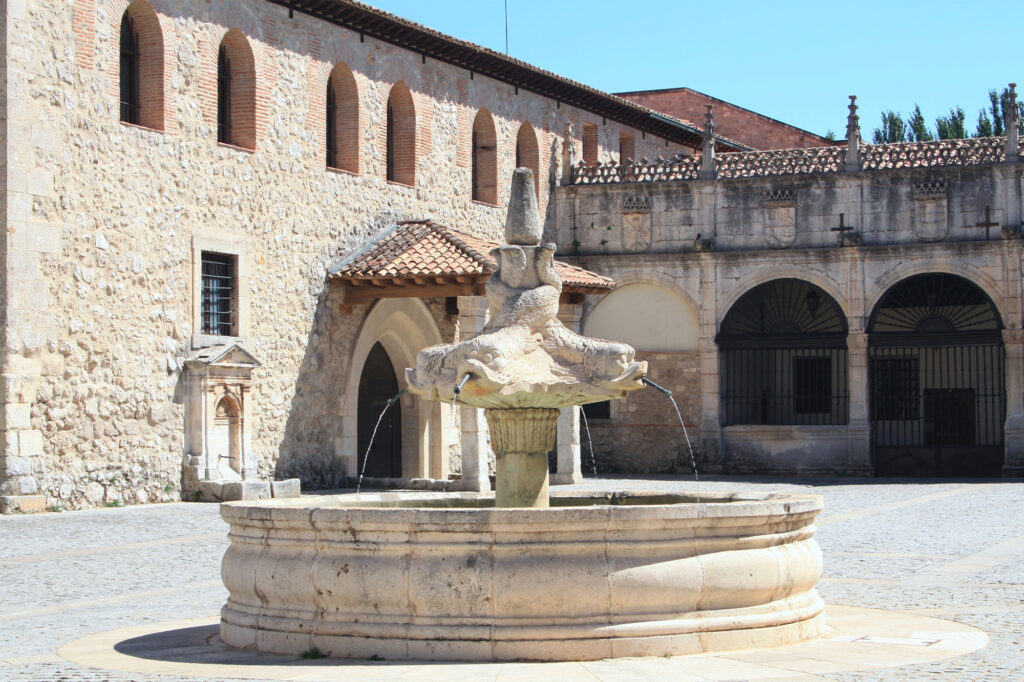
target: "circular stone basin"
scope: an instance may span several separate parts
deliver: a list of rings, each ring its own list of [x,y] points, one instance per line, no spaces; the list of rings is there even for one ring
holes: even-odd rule
[[[493,508],[493,496],[471,493],[398,492],[223,503],[220,513],[230,525],[231,544],[223,559],[222,577],[231,595],[221,614],[220,638],[228,645],[296,656],[314,649],[334,657],[434,660],[590,660],[617,657],[676,655],[786,645],[821,635],[824,625],[823,604],[814,587],[823,567],[812,522],[823,506],[819,495],[702,492],[700,497],[639,492],[551,495],[551,508]]]

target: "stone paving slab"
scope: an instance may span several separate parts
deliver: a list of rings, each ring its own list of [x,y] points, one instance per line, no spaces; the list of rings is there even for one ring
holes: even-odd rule
[[[965,655],[871,671],[867,653],[848,662],[863,668],[836,668],[840,663],[809,657],[804,678],[853,680],[894,679],[1020,680],[1024,678],[1024,558],[1018,541],[1024,534],[1024,482],[866,479],[722,479],[694,481],[670,477],[629,479],[589,479],[571,488],[687,492],[735,490],[808,492],[823,495],[825,504],[817,535],[826,563],[819,591],[830,606],[856,606],[942,618],[978,628],[988,636],[989,644]],[[57,654],[62,647],[88,636],[132,626],[155,627],[189,618],[215,618],[227,595],[219,580],[219,562],[227,543],[226,528],[213,504],[173,503],[115,509],[0,517],[0,680],[157,680],[198,679],[193,676],[106,672],[67,661]],[[653,677],[662,662],[644,659],[623,669],[623,678]],[[495,679],[514,679],[526,670],[509,665]],[[393,680],[398,669],[393,664],[380,674]],[[737,666],[732,677],[749,677]],[[415,677],[417,666],[402,672]],[[695,666],[688,674],[701,676]],[[793,679],[788,672],[776,677]]]

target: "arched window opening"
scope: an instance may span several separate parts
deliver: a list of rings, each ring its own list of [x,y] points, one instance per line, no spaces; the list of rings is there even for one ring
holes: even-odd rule
[[[760,285],[742,296],[731,308],[723,321],[716,341],[719,345],[721,414],[724,424],[831,425],[848,423],[849,403],[846,320],[838,304],[819,287],[798,279],[780,279]]]
[[[497,204],[497,154],[495,126],[491,114],[485,109],[480,109],[475,118],[472,133],[472,200],[492,204]]]
[[[122,18],[121,26],[120,53],[120,89],[121,121],[133,124],[139,124],[139,94],[138,89],[139,71],[138,67],[139,57],[138,36],[134,28],[134,23],[126,10]]]
[[[120,28],[119,95],[120,113],[121,122],[163,130],[163,40],[158,17],[149,5],[143,0],[136,0],[127,8],[122,16]]]
[[[999,476],[1003,458],[1003,423],[1005,419],[1005,386],[1001,320],[998,310],[985,293],[969,280],[955,275],[928,273],[907,278],[889,289],[876,306],[868,323],[869,375],[874,467],[877,475],[962,476]]]
[[[222,41],[218,52],[217,75],[217,142],[254,150],[256,145],[255,99],[256,89],[254,56],[247,39],[238,29],[230,29]]]
[[[386,177],[388,181],[414,186],[415,182],[416,151],[415,110],[411,92],[405,84],[400,82],[393,85],[388,99],[386,121]]]
[[[401,410],[396,405],[380,416],[390,398],[398,393],[399,387],[393,364],[384,347],[379,342],[374,344],[365,361],[360,378],[358,393],[358,420],[357,433],[359,470],[372,477],[400,477],[402,473]]]
[[[359,173],[358,139],[359,135],[359,108],[358,91],[354,75],[344,64],[338,64],[332,71],[327,83],[326,104],[326,165],[331,168],[339,169],[354,173]]]
[[[218,401],[215,412],[214,425],[210,435],[211,454],[219,460],[226,459],[233,471],[240,474],[242,470],[241,444],[242,440],[240,411],[237,403],[230,395],[225,395]]]
[[[622,164],[636,160],[635,145],[635,139],[632,135],[624,134],[620,134],[619,149],[619,163]]]
[[[598,160],[598,129],[596,125],[591,123],[583,122],[582,127],[583,160],[586,165],[591,166],[596,165]]]
[[[535,130],[529,122],[523,122],[520,127],[517,135],[515,152],[516,156],[515,164],[516,168],[524,167],[529,168],[533,172],[535,188],[539,197],[539,184],[540,180],[539,165],[539,148]]]

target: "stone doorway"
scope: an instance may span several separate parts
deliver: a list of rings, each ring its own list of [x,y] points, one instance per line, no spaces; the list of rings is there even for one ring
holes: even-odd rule
[[[397,405],[390,408],[381,421],[368,455],[369,459],[364,468],[364,461],[376,423],[388,400],[397,394],[400,390],[392,361],[381,343],[375,343],[367,356],[360,378],[358,392],[358,471],[365,471],[365,476],[385,478],[397,478],[402,476],[401,412]]]

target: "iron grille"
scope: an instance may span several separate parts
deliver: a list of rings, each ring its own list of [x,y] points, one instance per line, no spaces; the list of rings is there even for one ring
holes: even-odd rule
[[[126,123],[135,124],[140,124],[139,69],[139,59],[140,55],[138,35],[134,30],[133,22],[126,12],[121,20],[120,47],[120,120]]]
[[[763,347],[759,348],[727,348],[720,352],[721,376],[721,412],[724,425],[749,424],[782,425],[837,425],[849,423],[848,362],[846,348]]]
[[[212,335],[233,336],[235,327],[235,256],[217,253],[202,252],[202,333]]]

